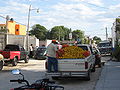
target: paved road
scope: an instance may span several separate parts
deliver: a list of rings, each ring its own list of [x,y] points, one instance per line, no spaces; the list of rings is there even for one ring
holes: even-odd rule
[[[24,73],[26,79],[29,80],[30,83],[34,82],[36,80],[41,79],[45,77],[45,60],[29,60],[31,61],[27,64],[23,62],[25,61],[20,61],[22,62],[18,63],[18,65],[14,67],[10,65],[8,66],[4,66],[3,71],[0,72],[0,90],[8,90],[12,87],[15,87],[20,86],[20,85],[16,83],[12,83],[8,82],[11,80],[9,79],[15,79],[22,78],[18,75],[13,75],[11,74],[11,70],[16,69],[21,69],[22,73]],[[96,72],[92,73],[91,76],[91,80],[89,81],[85,81],[82,79],[67,79],[59,80],[55,83],[57,83],[64,86],[65,88],[65,90],[94,90],[96,83],[99,78],[100,72],[101,72],[101,68],[96,68]],[[104,61],[106,61],[110,58],[108,57],[102,57],[103,62]]]
[[[14,67],[10,65],[8,66],[4,66],[3,70],[0,72],[0,90],[8,90],[12,87],[21,86],[19,84],[15,83],[10,83],[10,80],[13,79],[15,79],[22,78],[18,75],[13,75],[11,74],[11,70],[16,69],[20,69],[25,76],[26,79],[30,81],[30,83],[34,82],[34,81],[45,77],[45,73],[44,75],[45,71],[44,64],[45,60],[39,61],[41,60],[30,60],[30,62],[26,64],[26,63],[23,62],[25,61],[20,61],[22,62],[18,63],[18,65]]]

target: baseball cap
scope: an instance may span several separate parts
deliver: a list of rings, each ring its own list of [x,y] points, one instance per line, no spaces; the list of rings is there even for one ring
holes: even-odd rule
[[[52,40],[52,42],[56,42],[56,40]]]

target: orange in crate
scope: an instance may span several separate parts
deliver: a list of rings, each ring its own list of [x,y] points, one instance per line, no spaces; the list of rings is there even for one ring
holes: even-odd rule
[[[63,46],[62,44],[62,48],[70,46],[68,44],[64,44]]]
[[[90,51],[86,51],[82,54],[86,57],[88,57],[90,55]]]

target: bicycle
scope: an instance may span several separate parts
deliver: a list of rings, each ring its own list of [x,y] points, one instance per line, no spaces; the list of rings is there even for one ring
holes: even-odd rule
[[[23,78],[21,79],[14,80],[10,80],[10,82],[18,82],[20,84],[25,82],[26,84],[22,86],[16,88],[12,88],[9,90],[64,90],[64,87],[59,85],[55,84],[55,81],[50,81],[50,80],[46,78],[38,80],[31,84],[30,85],[28,81],[24,79],[24,75],[19,71],[21,70],[16,69],[18,70],[12,70],[12,74],[14,75],[18,75],[18,74],[22,75]]]

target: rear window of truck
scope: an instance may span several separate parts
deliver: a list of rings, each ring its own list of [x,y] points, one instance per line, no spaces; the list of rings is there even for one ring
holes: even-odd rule
[[[86,46],[77,46],[79,47],[83,49],[83,50],[87,50],[88,52],[88,47]]]
[[[12,51],[19,51],[19,46],[15,45],[7,45],[4,50],[5,51],[9,51],[7,50]]]

